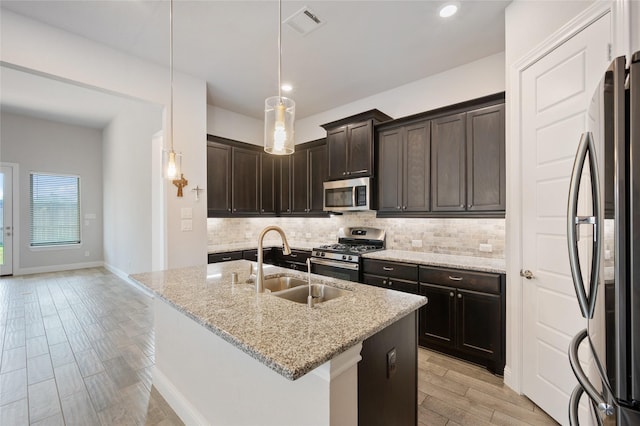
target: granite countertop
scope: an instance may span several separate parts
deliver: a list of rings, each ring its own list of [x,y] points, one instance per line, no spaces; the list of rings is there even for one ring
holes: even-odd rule
[[[228,342],[290,380],[295,380],[424,305],[427,301],[425,297],[312,274],[312,283],[322,283],[349,290],[350,294],[318,304],[310,310],[306,305],[279,298],[267,293],[255,294],[255,284],[246,283],[250,273],[250,266],[256,263],[245,260],[239,260],[194,267],[131,275],[133,279],[188,316]],[[306,274],[270,265],[264,265],[265,278],[287,275],[306,279]],[[238,284],[231,284],[231,272],[238,272]]]
[[[363,254],[363,258],[393,261],[413,263],[422,265],[471,270],[483,272],[502,273],[506,273],[506,264],[504,259],[483,258],[479,257],[442,254],[394,250],[383,250],[374,252]]]
[[[224,253],[225,252],[247,250],[253,250],[257,249],[257,242],[253,241],[252,242],[215,245],[208,245],[208,254]],[[311,251],[314,248],[329,243],[323,242],[309,242],[304,241],[289,243],[291,249]],[[278,239],[279,240],[265,240],[262,248],[282,247],[282,241]]]

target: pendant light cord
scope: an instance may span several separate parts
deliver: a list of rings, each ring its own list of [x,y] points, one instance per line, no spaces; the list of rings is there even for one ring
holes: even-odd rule
[[[279,0],[279,9],[278,32],[278,95],[281,103],[282,103],[281,86],[281,82],[282,52],[281,33],[282,11],[282,0]]]
[[[170,11],[169,15],[170,21],[170,117],[169,119],[171,128],[170,141],[171,153],[174,149],[173,139],[174,141],[173,110],[173,52],[173,0],[170,0]]]

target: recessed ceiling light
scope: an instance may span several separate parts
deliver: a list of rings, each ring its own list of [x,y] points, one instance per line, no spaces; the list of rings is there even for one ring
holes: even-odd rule
[[[291,84],[285,83],[281,86],[282,91],[286,92],[290,92],[293,88]]]
[[[447,3],[440,8],[439,13],[440,17],[444,18],[448,18],[454,15],[458,12],[459,8],[459,4],[457,3]]]

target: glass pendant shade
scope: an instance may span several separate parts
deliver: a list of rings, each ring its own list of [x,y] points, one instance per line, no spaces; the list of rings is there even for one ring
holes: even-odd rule
[[[170,180],[176,179],[180,177],[181,169],[181,165],[182,155],[172,150],[170,151],[163,151],[163,171],[164,177]]]
[[[294,131],[295,109],[295,102],[291,99],[284,97],[275,96],[265,99],[265,105],[264,150],[268,153],[276,155],[291,155],[294,151]]]

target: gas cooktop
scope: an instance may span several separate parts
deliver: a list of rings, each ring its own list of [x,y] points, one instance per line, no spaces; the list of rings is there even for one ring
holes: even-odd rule
[[[340,228],[338,233],[339,239],[337,244],[323,245],[313,249],[312,253],[312,257],[317,258],[321,258],[351,262],[355,263],[359,262],[359,255],[384,249],[385,232],[379,229],[362,227],[354,228]]]

